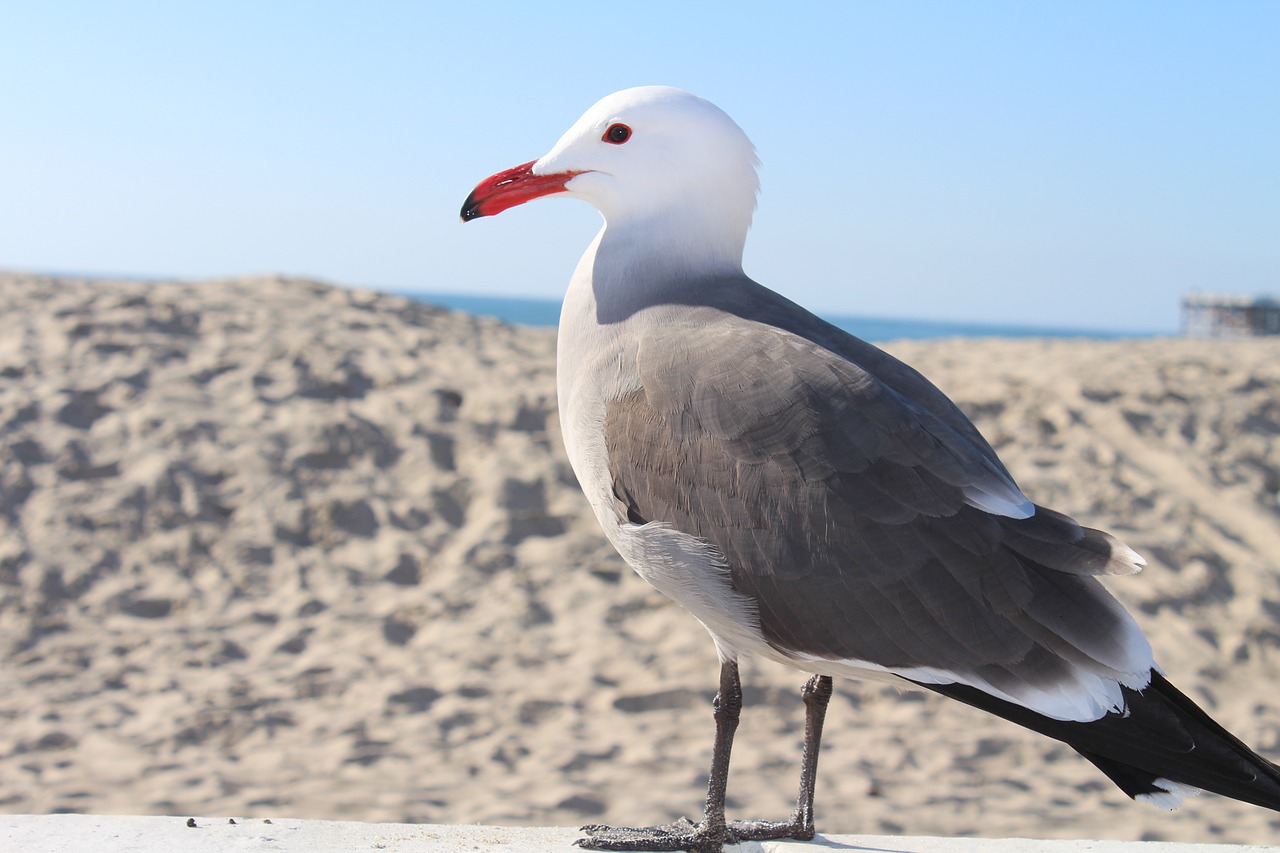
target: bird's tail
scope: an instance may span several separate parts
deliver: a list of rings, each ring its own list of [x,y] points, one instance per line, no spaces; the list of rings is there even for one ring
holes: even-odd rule
[[[1126,707],[1122,713],[1112,713],[1092,722],[1058,721],[962,684],[920,684],[925,687],[1066,743],[1088,759],[1129,796],[1167,808],[1176,808],[1183,797],[1205,790],[1280,812],[1280,767],[1261,757],[1217,722],[1157,672],[1152,672],[1150,684],[1141,692],[1123,688]]]

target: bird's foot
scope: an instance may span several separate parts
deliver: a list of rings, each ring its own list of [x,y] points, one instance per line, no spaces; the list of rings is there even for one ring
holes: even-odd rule
[[[673,823],[659,826],[637,828],[600,825],[588,825],[580,828],[588,836],[575,841],[576,846],[594,850],[633,851],[693,851],[697,853],[720,853],[722,846],[728,840],[726,828],[722,825],[713,829],[703,823],[695,824],[687,819],[682,818]]]
[[[813,827],[796,818],[789,821],[735,820],[715,829],[682,818],[672,824],[639,828],[592,825],[580,827],[589,836],[575,841],[576,846],[596,850],[635,851],[694,851],[698,853],[720,853],[724,844],[782,839],[811,840],[816,835]]]
[[[726,829],[726,843],[738,843],[746,841],[759,841],[783,839],[792,839],[805,841],[812,840],[816,834],[813,826],[805,823],[796,817],[788,821],[744,820],[734,820],[729,822]]]

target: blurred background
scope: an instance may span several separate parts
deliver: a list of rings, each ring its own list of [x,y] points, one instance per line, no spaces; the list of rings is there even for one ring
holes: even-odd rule
[[[1280,176],[1274,149],[1280,134],[1280,8],[1270,2],[1195,3],[852,2],[781,7],[763,3],[308,3],[11,2],[0,4],[0,267],[122,275],[205,277],[281,271],[380,289],[556,298],[599,218],[587,206],[556,201],[465,229],[456,220],[461,201],[477,181],[502,168],[536,158],[595,100],[623,87],[659,83],[692,90],[723,107],[755,141],[763,164],[761,204],[747,254],[747,273],[813,309],[843,314],[1144,332],[1174,332],[1180,295],[1197,290],[1251,294],[1276,289],[1280,271]]]

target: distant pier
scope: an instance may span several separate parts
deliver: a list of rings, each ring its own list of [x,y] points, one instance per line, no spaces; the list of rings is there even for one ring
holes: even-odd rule
[[[1229,338],[1280,335],[1280,300],[1272,297],[1257,297],[1226,295],[1192,294],[1182,298],[1181,331],[1183,335],[1194,337]]]

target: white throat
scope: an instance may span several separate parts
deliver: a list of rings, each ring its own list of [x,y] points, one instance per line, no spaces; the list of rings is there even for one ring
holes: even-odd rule
[[[678,298],[682,291],[697,287],[706,279],[742,275],[742,258],[751,215],[750,207],[738,215],[729,210],[708,211],[705,207],[690,206],[664,210],[652,215],[611,215],[594,242],[584,255],[573,283],[580,287],[589,280],[593,296],[605,313],[644,303],[658,296]]]

